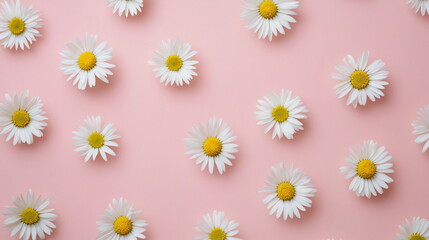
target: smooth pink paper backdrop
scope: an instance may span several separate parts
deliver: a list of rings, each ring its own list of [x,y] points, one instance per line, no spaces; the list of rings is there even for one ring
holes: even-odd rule
[[[147,239],[192,239],[196,234],[194,227],[202,215],[216,209],[225,211],[228,217],[240,223],[240,237],[244,239],[267,239],[274,240],[293,239],[314,240],[332,237],[345,240],[362,240],[394,239],[399,230],[397,226],[413,216],[429,217],[429,193],[427,189],[429,164],[428,153],[421,153],[422,146],[415,144],[411,124],[419,108],[429,103],[428,90],[429,17],[417,15],[407,6],[405,0],[349,0],[301,1],[296,24],[291,31],[271,42],[260,39],[245,27],[241,16],[243,1],[159,0],[145,0],[143,11],[139,16],[126,19],[112,14],[105,1],[70,1],[26,0],[41,12],[45,25],[42,31],[44,36],[23,53],[0,48],[0,95],[29,89],[31,96],[41,96],[49,119],[43,138],[30,145],[14,146],[0,137],[0,206],[12,204],[12,198],[32,188],[35,192],[51,199],[57,215],[57,228],[49,240],[96,239],[96,222],[113,198],[123,197],[144,211],[142,217],[148,222]],[[345,105],[345,99],[337,99],[332,87],[337,83],[329,75],[335,71],[333,66],[349,53],[356,56],[365,50],[371,50],[370,61],[380,58],[386,62],[390,75],[385,98],[356,109]],[[264,177],[272,165],[293,163],[310,176],[318,190],[313,206],[299,220],[283,221],[269,215],[262,201],[264,195],[258,192],[264,185]],[[61,59],[58,53],[65,48],[68,41],[84,36],[85,32],[97,34],[113,48],[113,63],[117,65],[110,84],[98,82],[96,88],[81,91],[71,85],[58,69]],[[367,139],[373,139],[386,146],[394,161],[394,182],[383,195],[372,199],[358,198],[348,188],[349,181],[344,180],[338,169],[343,164],[349,148],[360,144]],[[204,122],[212,116],[222,117],[238,136],[239,152],[233,166],[222,176],[201,171],[185,153],[183,139],[188,137],[187,131],[198,122]],[[290,89],[301,98],[310,111],[304,123],[305,130],[298,133],[293,140],[271,140],[271,136],[263,133],[264,128],[255,124],[256,101],[271,91],[279,92],[281,88]],[[157,81],[148,62],[162,39],[179,38],[192,44],[197,53],[199,76],[187,87],[165,87]],[[104,123],[114,122],[121,137],[116,156],[105,162],[100,159],[86,163],[73,149],[72,132],[89,115],[101,115]],[[10,230],[0,229],[0,239],[9,239]]]

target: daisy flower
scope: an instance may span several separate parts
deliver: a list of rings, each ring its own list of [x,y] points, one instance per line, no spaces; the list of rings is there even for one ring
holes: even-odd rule
[[[371,196],[377,196],[377,193],[382,194],[384,189],[388,189],[388,184],[394,180],[386,174],[389,173],[393,173],[393,165],[391,161],[392,157],[385,150],[385,146],[379,147],[375,141],[371,140],[367,140],[360,146],[350,149],[351,155],[346,158],[347,165],[340,168],[341,173],[344,174],[346,179],[354,178],[353,179],[349,186],[349,189],[355,192],[357,197],[366,196],[367,198],[371,198]]]
[[[0,126],[3,128],[0,134],[8,134],[6,141],[8,141],[13,138],[13,144],[22,143],[33,144],[33,135],[37,137],[42,137],[43,135],[42,131],[48,124],[44,121],[48,118],[42,115],[46,114],[42,109],[43,105],[39,97],[35,96],[30,101],[28,90],[20,94],[14,93],[13,98],[8,94],[5,95],[6,100],[0,105]]]
[[[191,149],[185,153],[192,155],[190,159],[197,159],[195,164],[201,164],[201,172],[205,169],[208,164],[209,173],[212,174],[215,165],[220,174],[226,171],[226,165],[232,166],[231,159],[235,159],[234,153],[238,152],[238,145],[233,143],[236,138],[228,124],[222,121],[222,119],[212,118],[208,120],[205,126],[199,123],[197,127],[193,127],[189,134],[193,137],[185,140],[186,146]]]
[[[96,85],[96,77],[105,83],[109,83],[107,76],[113,74],[109,69],[116,66],[107,62],[111,59],[112,48],[106,48],[107,42],[105,41],[97,45],[98,40],[98,36],[86,33],[83,44],[78,38],[75,42],[69,42],[67,45],[69,49],[61,51],[60,54],[63,58],[60,68],[64,73],[65,75],[69,75],[67,82],[74,77],[73,84],[74,85],[78,84],[78,89],[85,90],[87,86],[92,87]]]
[[[410,4],[410,7],[415,10],[416,14],[417,13],[420,11],[422,16],[425,16],[423,15],[428,14],[429,16],[429,1],[427,0],[407,0],[408,4]]]
[[[399,226],[399,227],[402,232],[402,233],[397,235],[397,240],[425,240],[429,239],[429,221],[423,218],[418,217],[414,217],[410,223],[407,218],[406,221],[404,225]]]
[[[14,46],[16,51],[20,47],[23,51],[25,47],[30,48],[30,44],[34,41],[36,41],[36,37],[40,37],[42,36],[39,31],[43,24],[39,14],[38,15],[38,10],[32,9],[34,7],[21,4],[20,0],[12,0],[8,1],[5,1],[1,3],[3,9],[0,13],[0,39],[4,47],[12,49]]]
[[[194,71],[197,67],[193,66],[199,62],[192,58],[198,53],[195,51],[191,51],[191,47],[192,47],[190,43],[183,44],[180,40],[173,41],[169,39],[170,40],[162,41],[162,49],[155,51],[156,56],[152,58],[154,60],[147,62],[150,64],[156,66],[153,70],[156,74],[155,77],[160,78],[160,82],[166,85],[170,84],[171,85],[175,84],[181,86],[185,83],[189,85],[194,76],[198,74]]]
[[[415,140],[416,143],[425,143],[422,151],[425,152],[429,147],[429,105],[425,105],[417,112],[418,114],[418,118],[412,124],[413,128],[414,126],[414,131],[411,133],[419,135]]]
[[[146,221],[138,219],[142,212],[135,210],[133,205],[128,203],[122,197],[119,200],[113,199],[112,204],[109,204],[109,209],[105,210],[105,215],[101,217],[101,221],[97,222],[98,228],[97,228],[100,232],[96,239],[99,240],[127,240],[146,239],[145,235],[143,233],[147,230],[143,227],[147,226]]]
[[[273,140],[276,136],[280,139],[284,136],[289,139],[293,139],[293,135],[298,131],[304,129],[300,119],[304,119],[308,117],[304,114],[309,111],[302,104],[300,97],[292,97],[292,92],[288,90],[286,92],[282,89],[279,96],[272,92],[262,100],[258,100],[259,105],[255,106],[260,110],[256,112],[258,122],[257,125],[266,125],[265,134],[273,128],[272,138]]]
[[[300,211],[305,211],[307,207],[311,207],[312,201],[310,198],[315,196],[316,190],[311,182],[309,177],[304,174],[300,169],[294,168],[292,163],[287,170],[282,162],[278,167],[272,167],[271,171],[271,175],[267,175],[265,182],[267,186],[259,192],[269,194],[264,198],[263,203],[267,204],[267,209],[270,210],[269,215],[276,213],[276,218],[279,218],[283,215],[284,220],[295,217],[300,218],[301,216]]]
[[[108,7],[115,7],[113,8],[113,12],[114,14],[117,10],[120,17],[124,12],[126,17],[128,17],[129,13],[131,16],[137,15],[138,12],[141,12],[141,8],[143,7],[143,0],[107,0],[108,2]]]
[[[19,238],[26,240],[30,239],[35,240],[39,237],[40,239],[44,239],[46,235],[50,235],[56,227],[53,222],[56,218],[56,215],[52,213],[53,209],[46,209],[50,203],[50,200],[46,199],[42,201],[39,195],[36,199],[33,192],[30,188],[24,198],[23,195],[14,198],[13,202],[15,206],[5,206],[6,210],[3,214],[7,217],[4,222],[7,227],[12,229],[10,236],[12,237],[19,233]]]
[[[296,21],[293,16],[297,14],[293,10],[299,7],[299,2],[292,0],[245,0],[244,11],[243,9],[242,15],[247,21],[246,27],[249,29],[254,29],[254,33],[258,32],[258,37],[259,39],[263,38],[264,40],[267,36],[271,42],[273,35],[277,36],[278,33],[285,34],[284,28],[291,29],[290,23],[295,23]]]
[[[107,160],[106,153],[113,156],[116,156],[115,152],[110,148],[120,146],[114,140],[121,137],[115,134],[116,129],[113,123],[109,123],[102,129],[101,122],[101,116],[96,117],[89,117],[84,121],[85,125],[83,126],[78,126],[78,131],[72,131],[76,135],[72,138],[75,140],[75,145],[78,146],[74,151],[82,152],[81,156],[85,156],[84,162],[87,162],[91,156],[94,161],[99,153],[106,162]]]
[[[197,231],[202,233],[194,238],[196,239],[207,240],[242,240],[239,238],[233,237],[239,233],[237,229],[239,225],[238,223],[225,217],[224,212],[213,211],[213,215],[207,214],[203,216],[204,221],[198,221],[198,225],[196,228]]]
[[[388,76],[388,71],[385,70],[385,64],[382,60],[377,60],[368,65],[368,60],[369,52],[363,52],[361,56],[356,60],[350,55],[343,59],[344,65],[334,65],[339,73],[331,74],[333,78],[338,80],[342,83],[336,84],[335,89],[339,99],[347,95],[348,97],[346,104],[348,105],[352,104],[356,108],[358,104],[363,106],[366,104],[367,98],[374,102],[378,98],[385,95],[381,90],[385,88],[384,86],[389,84],[385,80]]]

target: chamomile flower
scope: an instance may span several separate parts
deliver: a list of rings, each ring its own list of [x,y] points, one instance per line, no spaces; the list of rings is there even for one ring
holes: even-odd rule
[[[272,136],[272,140],[276,137],[281,138],[284,136],[289,139],[293,139],[293,135],[298,131],[304,129],[301,120],[308,117],[304,114],[309,111],[302,104],[300,97],[292,97],[292,91],[285,91],[282,89],[279,96],[272,92],[262,100],[258,100],[259,105],[256,106],[260,111],[256,112],[258,123],[256,124],[266,126],[264,134],[273,129]]]
[[[354,178],[349,185],[349,189],[355,192],[357,197],[366,196],[367,198],[371,198],[371,196],[376,196],[383,193],[383,189],[388,189],[388,184],[393,182],[393,179],[386,174],[394,172],[392,161],[391,163],[392,156],[388,155],[385,146],[379,147],[375,141],[371,140],[367,140],[360,146],[350,149],[351,155],[346,158],[347,166],[341,167],[340,170],[342,174],[344,174],[346,179]]]
[[[225,217],[224,212],[213,211],[213,214],[207,214],[203,216],[204,221],[198,221],[198,225],[196,229],[199,233],[200,231],[200,235],[196,236],[195,239],[208,240],[242,240],[234,236],[239,233],[238,226],[240,225],[236,222]]]
[[[300,218],[301,216],[300,211],[305,211],[307,207],[311,207],[312,201],[310,198],[315,196],[316,190],[311,182],[309,177],[304,174],[300,169],[294,168],[292,163],[287,170],[282,162],[278,167],[272,167],[271,171],[271,175],[267,175],[265,182],[267,186],[263,188],[260,192],[269,194],[264,199],[262,203],[267,204],[267,209],[270,210],[269,215],[276,213],[276,218],[279,218],[283,215],[284,220],[295,217]]]
[[[27,193],[25,198],[22,194],[18,197],[14,198],[13,202],[15,206],[5,206],[6,210],[3,214],[7,217],[4,222],[5,226],[12,229],[10,236],[13,237],[19,233],[19,239],[29,240],[28,239],[36,240],[37,238],[44,239],[46,235],[50,235],[56,227],[53,222],[56,218],[56,215],[52,213],[53,209],[46,209],[50,203],[49,199],[41,200],[40,196],[36,198],[31,188]]]
[[[143,6],[143,0],[107,0],[108,2],[108,7],[113,7],[113,12],[114,14],[117,10],[120,17],[124,12],[126,17],[128,17],[129,13],[131,16],[137,15],[141,10]]]
[[[72,131],[76,136],[72,137],[74,138],[76,147],[75,151],[82,152],[81,156],[85,156],[84,161],[86,162],[90,159],[91,155],[94,161],[99,153],[102,156],[103,160],[107,161],[107,154],[114,156],[116,156],[115,152],[110,148],[120,146],[114,140],[121,137],[115,134],[116,130],[113,123],[109,123],[103,128],[101,122],[101,116],[96,117],[88,117],[84,122],[84,126],[78,126],[78,131]]]
[[[419,135],[415,140],[416,143],[425,143],[422,150],[424,153],[429,147],[429,105],[424,105],[418,112],[418,118],[412,124],[413,128],[414,126],[414,131],[411,133]]]
[[[400,225],[399,227],[402,232],[402,233],[397,235],[397,240],[428,240],[429,238],[429,221],[423,218],[418,217],[414,217],[410,223],[408,219],[406,219],[405,225]]]
[[[30,99],[28,89],[20,94],[14,93],[13,98],[8,94],[5,95],[6,100],[0,105],[0,126],[3,128],[0,134],[8,134],[6,141],[8,141],[13,138],[13,144],[22,143],[32,144],[34,136],[39,137],[43,136],[42,130],[48,125],[45,121],[48,117],[42,116],[46,113],[42,110],[43,105],[39,97],[36,96]]]
[[[155,51],[155,57],[153,57],[153,60],[148,62],[150,64],[156,66],[153,70],[156,74],[155,77],[160,78],[160,82],[162,83],[181,86],[185,83],[186,84],[190,84],[190,82],[193,78],[193,76],[197,76],[197,74],[194,70],[197,68],[194,65],[198,63],[198,61],[192,59],[198,53],[195,51],[191,51],[192,47],[190,43],[183,44],[180,40],[173,41],[169,39],[166,41],[162,41],[162,49]]]
[[[86,33],[83,43],[79,38],[74,42],[69,42],[67,45],[69,49],[60,51],[60,54],[63,58],[60,68],[65,75],[69,75],[67,81],[74,78],[73,85],[77,84],[79,90],[85,90],[87,86],[92,87],[96,86],[96,78],[106,83],[109,83],[108,75],[113,75],[110,69],[116,66],[108,62],[111,58],[112,48],[106,48],[107,42],[105,41],[98,44],[98,36]]]
[[[199,123],[198,126],[194,127],[189,132],[191,138],[185,140],[186,146],[191,149],[185,153],[192,155],[190,159],[196,159],[196,164],[201,164],[201,172],[205,169],[207,165],[211,175],[215,165],[220,174],[226,171],[226,165],[232,166],[231,159],[235,159],[234,153],[238,152],[238,145],[232,142],[236,139],[228,124],[222,121],[222,119],[212,118],[208,120],[205,126]]]
[[[133,205],[128,203],[121,197],[118,202],[115,198],[109,206],[109,209],[105,210],[105,215],[101,217],[101,221],[97,222],[98,228],[100,232],[96,239],[99,240],[130,240],[145,239],[144,231],[146,231],[145,226],[147,226],[146,221],[138,219],[143,211],[135,210]]]
[[[360,57],[356,60],[350,55],[343,59],[344,65],[334,65],[339,73],[332,74],[332,77],[340,81],[335,87],[339,99],[347,95],[348,97],[346,104],[348,105],[352,104],[356,108],[358,104],[363,106],[367,103],[367,98],[374,102],[377,98],[381,98],[384,94],[382,91],[388,83],[386,79],[389,73],[385,69],[385,64],[382,60],[377,60],[368,65],[368,60],[369,52],[363,52]]]
[[[297,22],[293,16],[297,14],[293,10],[299,7],[299,2],[292,0],[245,0],[244,11],[243,9],[242,15],[247,21],[246,27],[249,29],[254,29],[254,33],[258,32],[258,39],[265,39],[267,36],[271,42],[273,35],[277,36],[278,33],[285,34],[284,28],[291,30],[291,23]]]
[[[14,47],[16,51],[20,47],[23,51],[25,48],[30,48],[30,46],[35,40],[36,42],[36,37],[40,37],[42,36],[39,31],[43,24],[38,11],[31,6],[23,5],[20,0],[13,0],[7,1],[7,0],[1,3],[3,9],[0,13],[0,39],[4,47],[12,49]]]
[[[420,11],[421,15],[423,16],[427,14],[429,15],[429,0],[407,0],[408,4],[410,4],[410,7],[415,10],[416,14],[417,13]]]

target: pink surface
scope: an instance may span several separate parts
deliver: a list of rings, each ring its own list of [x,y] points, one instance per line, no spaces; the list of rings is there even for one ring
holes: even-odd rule
[[[0,95],[30,89],[30,96],[39,95],[43,101],[49,119],[44,138],[31,145],[12,146],[2,135],[0,141],[0,205],[11,205],[12,197],[33,189],[36,193],[50,198],[58,216],[56,223],[58,227],[49,240],[96,239],[96,222],[113,197],[123,197],[143,211],[143,218],[149,222],[147,239],[192,239],[196,234],[194,227],[202,215],[216,209],[225,211],[228,217],[240,223],[240,237],[244,239],[324,239],[328,237],[356,240],[394,239],[399,230],[397,226],[413,216],[429,217],[427,183],[428,153],[421,153],[422,145],[415,144],[411,124],[419,108],[428,102],[429,81],[427,76],[429,45],[429,17],[417,15],[406,5],[406,1],[370,0],[359,1],[351,0],[302,1],[294,28],[272,42],[261,40],[244,26],[244,19],[240,18],[243,1],[145,0],[143,14],[127,19],[112,14],[105,1],[71,1],[27,0],[40,11],[45,24],[42,37],[26,52],[0,49]],[[287,164],[292,162],[310,176],[318,190],[313,206],[300,219],[285,222],[269,215],[262,201],[264,195],[258,192],[270,167],[283,161]],[[335,71],[333,66],[349,53],[357,56],[364,50],[371,50],[370,60],[384,59],[391,74],[384,98],[357,109],[345,105],[345,99],[337,99],[332,87],[337,83],[329,75]],[[113,48],[113,63],[117,65],[109,85],[99,82],[96,88],[81,91],[71,85],[58,69],[61,58],[57,52],[66,48],[66,42],[83,36],[85,32],[98,34],[101,40],[107,40]],[[367,139],[373,139],[386,146],[393,157],[395,181],[384,195],[371,199],[357,198],[348,188],[348,183],[339,172],[350,147],[358,145]],[[221,117],[230,124],[238,139],[239,149],[238,158],[223,176],[202,172],[186,154],[183,140],[192,126],[213,116]],[[271,136],[263,133],[264,128],[255,124],[256,101],[270,91],[278,91],[282,88],[293,90],[294,95],[299,95],[310,111],[304,123],[305,130],[298,133],[293,140],[271,140]],[[187,87],[166,87],[158,83],[148,62],[163,39],[178,38],[192,43],[197,55],[199,76]],[[106,163],[100,159],[86,163],[73,150],[72,132],[89,115],[101,115],[104,122],[114,121],[121,137],[116,156]],[[0,239],[9,239],[9,230],[0,229]]]

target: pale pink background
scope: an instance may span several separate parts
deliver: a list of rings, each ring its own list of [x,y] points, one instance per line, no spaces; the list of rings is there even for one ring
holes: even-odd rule
[[[147,239],[192,239],[196,234],[194,227],[202,215],[216,209],[225,211],[228,217],[240,223],[240,237],[244,239],[298,239],[315,240],[330,237],[354,240],[394,239],[399,230],[397,226],[413,216],[429,217],[427,182],[429,164],[428,153],[421,153],[422,146],[415,144],[411,124],[419,108],[428,102],[429,17],[417,15],[407,6],[405,0],[348,0],[302,1],[293,30],[271,42],[260,39],[244,27],[244,20],[240,17],[243,2],[227,0],[212,1],[190,0],[146,0],[142,14],[127,19],[113,14],[104,0],[92,1],[76,0],[72,1],[26,0],[41,11],[44,21],[43,36],[26,52],[0,49],[0,95],[29,89],[32,96],[41,96],[49,119],[44,138],[31,145],[14,146],[2,136],[0,140],[0,205],[11,205],[13,197],[32,188],[36,193],[50,198],[58,218],[56,222],[58,227],[49,240],[96,239],[96,222],[113,198],[123,197],[144,211],[142,217],[149,222]],[[270,167],[281,162],[294,163],[311,177],[318,190],[313,207],[298,220],[284,221],[269,215],[262,201],[264,195],[258,192]],[[390,84],[381,100],[358,109],[345,105],[345,99],[337,99],[332,87],[337,83],[329,75],[335,71],[333,66],[349,53],[356,55],[365,50],[371,50],[370,60],[381,58],[387,63]],[[66,47],[67,42],[83,36],[85,32],[95,33],[113,47],[113,63],[117,65],[109,85],[99,82],[95,88],[81,91],[71,85],[58,69],[61,59],[58,52]],[[386,146],[394,161],[394,182],[386,193],[373,199],[357,198],[348,188],[348,183],[339,172],[350,147],[358,145],[367,139],[373,139]],[[185,153],[184,138],[188,137],[187,131],[198,122],[204,122],[212,116],[223,117],[231,126],[237,136],[240,151],[234,164],[223,176],[202,172]],[[255,125],[256,100],[273,90],[278,92],[281,88],[290,89],[309,107],[309,118],[304,121],[305,130],[297,134],[295,140],[271,140],[271,135],[263,135],[263,127]],[[197,55],[199,76],[187,87],[165,87],[157,81],[148,62],[163,39],[178,38],[192,43]],[[115,149],[118,155],[105,162],[100,159],[86,163],[73,149],[72,132],[89,115],[101,115],[104,122],[114,121],[121,137],[119,148]],[[8,230],[0,229],[0,239],[10,239]]]

